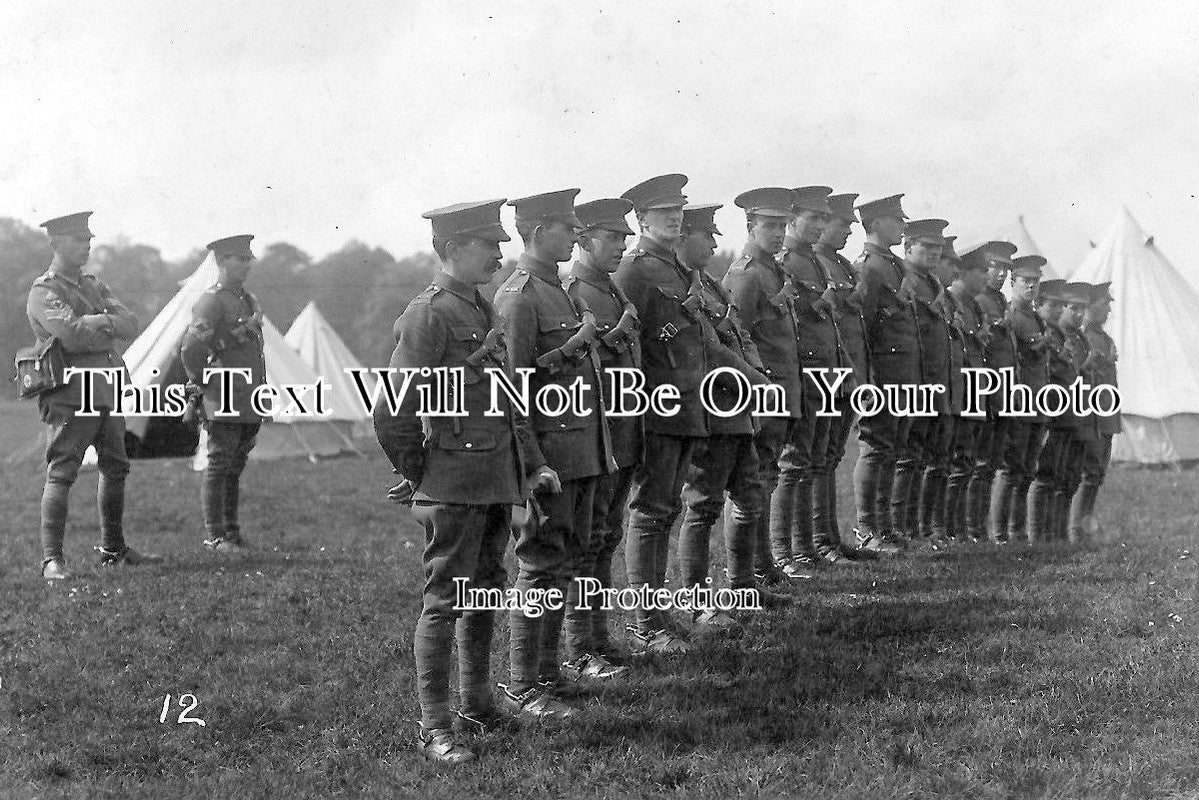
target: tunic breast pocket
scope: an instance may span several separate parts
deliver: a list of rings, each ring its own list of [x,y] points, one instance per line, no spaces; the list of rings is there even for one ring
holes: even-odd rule
[[[763,308],[763,313],[753,326],[755,330],[765,333],[776,334],[781,331],[787,331],[794,337],[792,318],[793,311],[790,306],[790,301],[776,297],[769,300]]]
[[[541,352],[545,352],[559,346],[568,340],[578,329],[582,324],[580,320],[572,314],[548,314],[540,317],[538,327],[538,347]]]
[[[683,305],[687,299],[685,295],[675,290],[663,287],[657,287],[652,299],[653,310],[652,319],[658,325],[668,322],[677,325],[681,322],[690,322],[690,315]]]
[[[495,431],[483,429],[472,429],[468,428],[459,432],[452,430],[438,430],[433,445],[442,450],[454,451],[464,453],[492,451],[497,447],[498,441]]]
[[[449,326],[451,336],[446,359],[450,365],[455,366],[466,363],[466,359],[478,350],[483,343],[487,332],[479,325],[462,324]]]

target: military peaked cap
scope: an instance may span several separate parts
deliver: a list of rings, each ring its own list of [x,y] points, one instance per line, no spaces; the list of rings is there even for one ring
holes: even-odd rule
[[[901,206],[901,199],[905,195],[901,193],[861,204],[856,207],[863,225],[867,225],[875,219],[885,216],[893,216],[903,220],[908,219]]]
[[[1038,286],[1038,298],[1050,298],[1064,301],[1064,290],[1066,282],[1060,279],[1042,280]]]
[[[244,234],[217,239],[207,244],[206,248],[212,251],[217,258],[233,255],[239,255],[254,258],[253,254],[250,249],[250,242],[255,236]]]
[[[804,186],[793,189],[793,210],[797,213],[804,211],[813,211],[818,213],[827,214],[833,213],[829,203],[829,196],[832,191],[831,187],[823,186]]]
[[[1047,260],[1041,256],[1032,254],[1012,258],[1012,273],[1013,277],[1020,277],[1028,279],[1034,278],[1039,279],[1042,275],[1042,268],[1047,264]]]
[[[904,234],[905,240],[915,240],[930,244],[944,244],[943,230],[950,224],[945,220],[941,219],[921,219],[908,222]]]
[[[622,198],[604,198],[575,206],[574,210],[584,229],[603,229],[626,235],[631,235],[635,233],[627,223],[626,216],[633,206],[629,200]]]
[[[793,217],[794,193],[790,189],[779,187],[764,187],[743,192],[734,199],[735,204],[745,210],[746,214],[787,218]]]
[[[46,229],[47,234],[52,236],[63,235],[94,237],[88,225],[88,219],[93,212],[86,211],[55,218],[43,222],[39,226]]]
[[[655,209],[681,208],[688,202],[681,189],[689,182],[687,176],[682,174],[668,174],[655,177],[642,182],[627,190],[621,197],[630,201],[637,212]]]
[[[849,223],[857,222],[858,218],[853,205],[859,195],[855,193],[842,193],[828,196],[827,200],[832,215],[836,216]]]
[[[688,230],[701,230],[717,235],[722,235],[715,222],[714,217],[716,210],[723,208],[723,204],[710,204],[696,203],[683,206],[683,229]]]
[[[500,222],[499,210],[507,200],[503,198],[482,201],[464,202],[425,212],[420,216],[431,221],[433,234],[437,239],[446,239],[465,236],[476,237],[493,242],[510,242],[510,237],[504,230]]]
[[[508,205],[515,207],[517,222],[560,221],[578,228],[584,227],[574,212],[574,199],[581,190],[576,188],[533,195],[508,201]]]

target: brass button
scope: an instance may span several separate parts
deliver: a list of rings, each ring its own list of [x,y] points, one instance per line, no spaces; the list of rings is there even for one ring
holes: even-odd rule
[[[473,445],[471,442],[467,442],[463,445],[466,449],[470,449]]]

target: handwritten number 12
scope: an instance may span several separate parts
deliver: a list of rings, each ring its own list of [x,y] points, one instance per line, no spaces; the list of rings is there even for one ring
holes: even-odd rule
[[[178,704],[182,709],[176,721],[177,724],[193,723],[202,727],[207,725],[204,720],[189,715],[198,705],[198,701],[195,695],[189,693],[178,696]],[[159,719],[159,723],[166,723],[168,714],[170,710],[171,695],[167,694],[164,699]]]

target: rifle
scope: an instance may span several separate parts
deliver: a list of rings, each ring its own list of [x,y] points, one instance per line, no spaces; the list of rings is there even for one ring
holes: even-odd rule
[[[791,276],[787,274],[784,279],[783,286],[771,299],[771,303],[783,303],[791,307],[800,294]]]
[[[687,298],[683,303],[683,310],[691,320],[695,322],[699,321],[699,313],[709,314],[708,309],[703,297],[702,279],[699,269],[692,269],[690,279],[690,284],[687,291]]]
[[[621,352],[623,348],[629,346],[633,338],[640,327],[640,322],[634,305],[630,302],[626,302],[621,316],[618,322],[614,327],[601,337],[602,344],[617,352]]]
[[[592,345],[597,339],[597,331],[594,314],[589,310],[583,310],[582,315],[582,323],[574,335],[561,345],[543,354],[537,358],[537,366],[548,369],[552,375],[560,371],[568,360],[573,361],[581,358],[589,351]]]
[[[734,308],[729,304],[725,315],[713,314],[709,315],[719,339],[725,346],[743,349],[743,344],[740,333],[735,321],[731,318]]]
[[[837,308],[837,298],[835,288],[830,284],[826,284],[825,290],[814,301],[810,302],[810,306],[821,320],[828,319],[830,315],[835,319],[839,314]]]
[[[504,352],[506,348],[502,330],[497,327],[493,327],[487,333],[481,345],[466,358],[466,364],[476,368],[481,367],[486,360],[496,361],[495,354]]]

